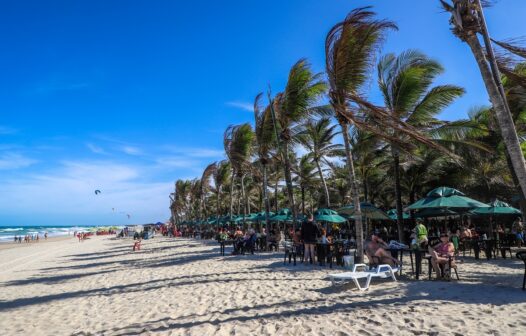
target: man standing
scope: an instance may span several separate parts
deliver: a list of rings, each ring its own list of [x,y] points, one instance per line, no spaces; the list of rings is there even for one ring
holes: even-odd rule
[[[312,214],[308,214],[306,223],[305,221],[301,228],[301,238],[304,243],[304,263],[306,263],[310,255],[310,263],[313,264],[314,258],[314,251],[317,238],[320,234],[319,228],[317,226],[314,222],[313,216]]]

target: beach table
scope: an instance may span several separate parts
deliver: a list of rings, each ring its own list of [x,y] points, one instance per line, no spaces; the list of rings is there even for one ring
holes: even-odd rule
[[[225,254],[225,246],[228,245],[233,245],[235,241],[236,240],[221,240],[220,242],[219,240],[220,246],[220,253],[223,257]]]

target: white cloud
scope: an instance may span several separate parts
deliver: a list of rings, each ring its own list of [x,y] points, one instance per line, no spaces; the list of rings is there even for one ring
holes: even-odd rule
[[[250,112],[254,112],[254,107],[252,103],[243,102],[237,101],[230,101],[232,102],[227,102],[226,105],[230,106],[246,111]]]
[[[24,168],[32,165],[38,161],[27,157],[18,153],[4,153],[0,155],[0,170],[11,170],[15,169]]]
[[[199,148],[186,147],[174,146],[164,146],[164,149],[172,153],[180,154],[185,156],[197,158],[220,158],[225,155],[223,149]]]
[[[125,153],[129,155],[133,155],[135,156],[140,155],[142,154],[142,150],[137,147],[131,146],[124,146],[120,149]]]
[[[91,143],[87,143],[86,145],[90,151],[91,151],[96,154],[107,154],[102,148]]]
[[[155,182],[148,181],[148,170],[144,166],[119,164],[109,161],[95,161],[89,162],[69,161],[61,163],[59,167],[48,173],[36,175],[32,174],[0,181],[0,194],[10,196],[0,203],[0,212],[4,215],[13,215],[20,218],[30,209],[35,218],[40,217],[44,219],[53,216],[57,219],[56,225],[64,225],[73,224],[65,218],[76,218],[74,224],[97,224],[101,225],[130,223],[126,216],[120,215],[120,211],[131,214],[134,223],[145,223],[160,219],[166,219],[169,215],[168,204],[168,194],[173,191],[173,181]],[[99,195],[93,194],[96,189],[102,190]],[[94,217],[98,222],[94,223]]]

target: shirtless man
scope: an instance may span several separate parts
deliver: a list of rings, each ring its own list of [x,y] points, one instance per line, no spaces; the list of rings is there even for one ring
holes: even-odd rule
[[[367,245],[366,250],[366,254],[369,260],[370,264],[388,264],[393,267],[399,264],[398,260],[392,257],[391,253],[385,250],[388,246],[378,235],[376,232],[372,234],[371,241]]]

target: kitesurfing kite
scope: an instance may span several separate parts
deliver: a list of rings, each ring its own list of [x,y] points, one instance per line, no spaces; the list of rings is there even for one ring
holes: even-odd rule
[[[97,195],[101,193],[101,191],[99,190],[95,190],[95,194]]]

